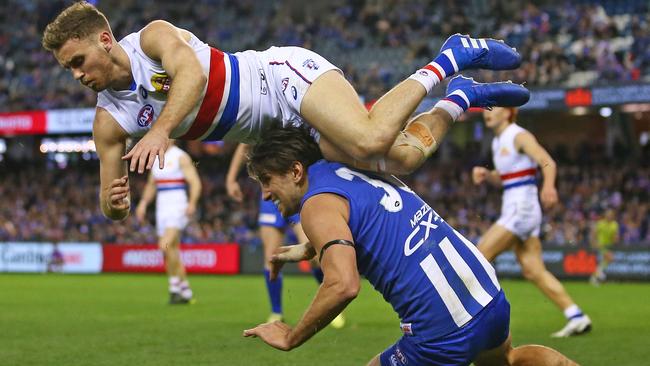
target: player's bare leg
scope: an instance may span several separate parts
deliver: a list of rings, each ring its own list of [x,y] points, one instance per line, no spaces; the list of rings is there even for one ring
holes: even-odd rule
[[[371,110],[367,111],[356,92],[346,79],[337,71],[333,70],[325,73],[315,80],[306,93],[301,104],[301,115],[323,136],[356,160],[367,160],[385,155],[398,134],[418,105],[426,95],[425,89],[417,82],[413,80],[406,80],[399,84],[377,101]]]
[[[559,280],[546,269],[543,261],[541,243],[538,237],[531,237],[522,244],[515,246],[515,253],[521,266],[524,277],[535,284],[542,292],[545,296],[554,302],[563,312],[568,321],[565,327],[559,331],[552,334],[553,337],[565,337],[582,334],[588,332],[591,328],[591,320],[575,303]]]
[[[180,304],[189,303],[192,299],[193,294],[188,282],[185,268],[182,261],[180,253],[180,230],[175,228],[167,228],[159,240],[158,246],[163,252],[165,259],[165,263],[166,271],[169,277],[170,304]]]
[[[521,264],[523,276],[528,280],[534,283],[542,292],[547,297],[553,301],[562,311],[574,303],[562,284],[546,268],[543,261],[541,243],[538,237],[531,237],[522,244],[515,246],[515,253],[520,264]]]
[[[410,120],[405,128],[398,133],[388,150],[382,155],[363,159],[359,159],[349,153],[349,149],[342,148],[340,142],[324,134],[321,137],[320,146],[324,156],[330,160],[341,161],[360,169],[393,174],[409,174],[421,166],[423,162],[435,152],[456,119],[470,107],[483,107],[521,105],[529,99],[529,92],[521,86],[507,82],[486,84],[476,83],[471,79],[459,77],[453,79],[449,84],[447,97],[437,103],[435,107],[427,113],[423,113]],[[383,98],[391,98],[392,90]],[[341,128],[338,133],[344,133]]]
[[[544,346],[536,345],[526,345],[514,348],[511,346],[511,336],[503,344],[496,348],[482,352],[477,357],[473,362],[475,366],[578,366],[575,362],[553,349]]]
[[[271,304],[271,313],[266,321],[270,322],[283,319],[282,308],[282,287],[283,281],[281,273],[276,279],[272,281],[268,278],[271,268],[271,258],[275,251],[281,246],[284,239],[284,232],[278,228],[272,226],[262,225],[260,228],[260,237],[263,243],[265,280],[268,294]]]
[[[433,61],[416,71],[413,75],[396,86],[377,101],[369,112],[364,108],[356,92],[343,76],[337,71],[326,72],[314,81],[307,91],[301,103],[301,114],[307,121],[340,150],[350,156],[355,160],[368,162],[374,159],[384,158],[398,134],[405,126],[408,119],[422,100],[432,88],[446,78],[463,70],[479,68],[497,70],[513,69],[518,67],[522,57],[513,49],[499,41],[488,39],[475,39],[457,34],[448,38]]]
[[[514,234],[502,226],[494,223],[482,236],[477,246],[479,250],[489,261],[493,261],[498,255],[505,251],[510,249],[517,244],[521,243],[520,239]]]

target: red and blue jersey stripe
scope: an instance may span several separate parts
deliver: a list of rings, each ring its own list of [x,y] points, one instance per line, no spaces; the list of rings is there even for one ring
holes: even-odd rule
[[[192,125],[186,133],[180,139],[214,141],[221,140],[236,122],[239,109],[240,95],[240,83],[239,64],[237,58],[233,55],[211,48],[210,61],[210,68],[206,93],[204,97],[196,117]]]
[[[534,185],[537,183],[536,176],[537,169],[533,168],[523,170],[507,173],[500,175],[504,190],[507,189],[527,185]]]
[[[183,179],[156,179],[155,181],[158,192],[162,191],[177,190],[184,190],[186,187],[186,181]]]

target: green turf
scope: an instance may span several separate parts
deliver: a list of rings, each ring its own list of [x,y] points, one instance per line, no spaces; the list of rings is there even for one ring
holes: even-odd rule
[[[257,339],[242,338],[242,330],[264,320],[269,312],[262,276],[210,277],[193,276],[191,280],[198,302],[191,306],[172,307],[166,304],[166,281],[163,276],[143,275],[25,275],[1,274],[0,279],[0,365],[135,365],[139,366],[192,365],[362,365],[399,337],[398,320],[390,308],[366,282],[359,297],[346,310],[349,322],[343,330],[326,329],[300,348],[288,353],[273,350]],[[650,330],[649,284],[607,284],[597,289],[583,283],[569,282],[565,286],[594,321],[594,332],[577,338],[554,340],[547,336],[564,325],[563,317],[531,284],[519,281],[501,281],[512,306],[512,331],[514,344],[537,343],[556,348],[584,365],[648,365]],[[285,311],[290,324],[295,322],[309,302],[317,285],[310,277],[285,277]]]

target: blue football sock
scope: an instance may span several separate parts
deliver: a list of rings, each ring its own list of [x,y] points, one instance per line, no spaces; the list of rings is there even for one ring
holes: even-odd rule
[[[312,270],[311,270],[314,277],[317,281],[319,284],[323,282],[323,273],[321,268],[319,267],[317,268],[312,268]]]
[[[273,281],[270,280],[270,271],[267,269],[264,270],[264,275],[272,312],[275,313],[282,314],[282,289],[283,279],[281,274]]]

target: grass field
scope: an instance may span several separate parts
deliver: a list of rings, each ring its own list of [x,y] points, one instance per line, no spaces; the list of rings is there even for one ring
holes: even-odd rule
[[[242,330],[263,321],[269,313],[262,276],[210,277],[193,276],[191,280],[198,302],[191,306],[172,307],[166,304],[166,278],[153,275],[26,275],[0,274],[0,365],[111,365],[156,365],[362,365],[399,337],[398,320],[390,308],[366,282],[360,295],[346,311],[349,322],[343,330],[326,329],[300,348],[287,353],[274,350],[257,339],[242,338]],[[591,334],[569,339],[553,340],[547,335],[563,326],[563,317],[531,284],[520,281],[501,281],[512,306],[511,328],[515,344],[538,343],[554,347],[584,365],[650,365],[650,284],[628,283],[608,284],[596,289],[584,283],[567,282],[567,289],[592,318],[595,327]],[[310,277],[285,277],[285,310],[289,324],[294,323],[308,304],[317,285]]]

